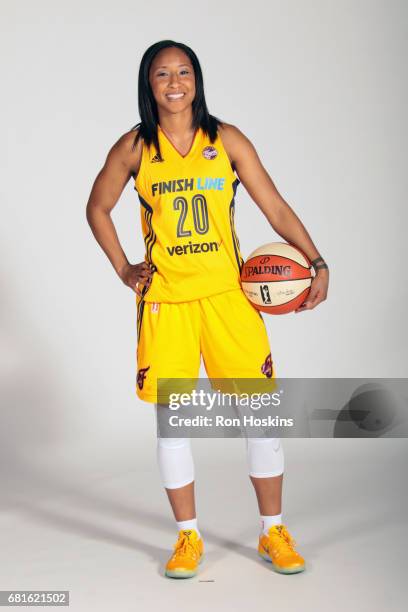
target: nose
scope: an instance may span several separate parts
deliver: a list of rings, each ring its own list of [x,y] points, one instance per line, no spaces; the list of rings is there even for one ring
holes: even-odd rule
[[[175,85],[177,86],[178,84],[178,76],[177,72],[173,73],[170,73],[170,86]]]

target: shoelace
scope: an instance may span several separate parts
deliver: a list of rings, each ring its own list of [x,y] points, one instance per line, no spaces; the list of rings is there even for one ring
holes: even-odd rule
[[[279,534],[288,545],[293,550],[296,545],[296,542],[289,533],[284,525],[279,525],[281,526],[278,526],[277,530]]]
[[[183,535],[174,546],[174,556],[181,555],[187,555],[187,554],[189,550],[189,546],[193,551],[193,557],[196,558],[197,554],[196,548],[193,544],[189,539],[188,535]]]

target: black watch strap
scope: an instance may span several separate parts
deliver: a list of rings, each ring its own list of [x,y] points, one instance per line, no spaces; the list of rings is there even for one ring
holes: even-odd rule
[[[323,269],[328,269],[328,267],[323,258],[319,256],[318,258],[314,259],[311,263],[314,269],[314,270]]]

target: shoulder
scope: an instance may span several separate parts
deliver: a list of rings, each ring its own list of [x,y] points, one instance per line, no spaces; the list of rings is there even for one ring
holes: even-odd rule
[[[232,163],[237,161],[240,155],[252,147],[252,144],[245,134],[235,125],[224,122],[218,126],[218,132],[227,153]]]
[[[139,170],[142,152],[143,140],[141,137],[135,145],[135,140],[140,128],[129,130],[129,131],[121,135],[111,148],[110,155],[113,155],[119,159],[121,163],[128,167],[131,175],[136,176]]]

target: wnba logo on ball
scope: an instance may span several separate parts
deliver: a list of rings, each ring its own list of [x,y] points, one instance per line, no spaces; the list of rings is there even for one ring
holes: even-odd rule
[[[264,304],[270,304],[272,303],[269,291],[268,285],[260,285],[260,289],[262,300]]]
[[[207,146],[203,149],[202,153],[205,158],[211,160],[215,158],[218,154],[218,152],[216,148],[212,146]]]

